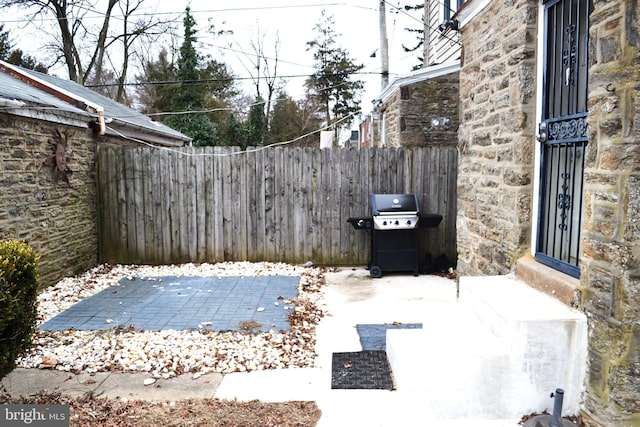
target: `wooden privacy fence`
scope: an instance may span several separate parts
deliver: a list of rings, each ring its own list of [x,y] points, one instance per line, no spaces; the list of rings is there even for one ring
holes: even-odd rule
[[[346,221],[349,216],[370,216],[369,193],[416,193],[419,199],[421,212],[441,213],[444,218],[439,228],[421,230],[423,251],[435,255],[445,254],[455,261],[456,172],[457,151],[455,146],[444,145],[418,148],[333,149],[277,147],[245,152],[233,147],[184,148],[171,150],[148,147],[99,147],[97,163],[100,257],[103,262],[158,264],[189,262],[254,261],[313,262],[319,265],[364,265],[369,259],[369,232],[354,230]]]

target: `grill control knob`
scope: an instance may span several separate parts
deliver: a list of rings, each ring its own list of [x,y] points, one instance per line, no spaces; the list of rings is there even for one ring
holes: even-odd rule
[[[412,222],[411,220],[407,220],[407,226],[411,226]]]
[[[398,224],[399,226],[399,222],[397,219],[394,224],[397,226]]]
[[[383,225],[386,226],[387,225],[387,221],[383,221]]]

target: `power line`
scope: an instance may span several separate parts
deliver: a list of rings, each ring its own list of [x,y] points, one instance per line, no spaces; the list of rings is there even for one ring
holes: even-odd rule
[[[228,153],[187,153],[173,148],[154,145],[139,139],[127,136],[116,130],[108,126],[107,129],[108,129],[117,135],[127,140],[154,148],[176,153],[190,157],[227,157],[260,151],[279,146],[289,145],[303,139],[334,127],[338,124],[355,117],[357,113],[352,113],[331,124],[320,128],[294,138],[290,140],[272,143],[264,146]]]
[[[255,78],[253,77],[230,77],[228,78],[214,78],[210,79],[188,80],[156,81],[155,81],[120,83],[110,83],[86,85],[83,85],[88,88],[100,88],[126,86],[158,86],[184,84],[191,85],[195,85],[211,83],[235,81],[236,80],[250,80]],[[310,77],[312,74],[298,74],[296,75],[288,75],[276,76],[279,78],[303,78]],[[383,73],[379,72],[354,72],[347,74],[354,75],[379,75]],[[342,74],[344,73],[330,73],[322,75],[328,77],[343,75]]]
[[[428,19],[419,19],[410,14],[406,11],[392,4],[387,0],[383,0],[385,4],[386,4],[393,8],[397,11],[407,16],[425,26],[432,31],[437,31],[437,29],[432,27],[428,21]],[[448,40],[453,43],[461,45],[461,42],[450,37],[445,34],[440,33],[442,37]],[[437,2],[444,5],[441,0]]]
[[[267,5],[255,7],[216,8],[207,10],[191,10],[192,15],[199,15],[214,14],[223,15],[226,13],[240,13],[256,10],[260,11],[277,10],[285,10],[290,7],[297,14],[302,15],[305,9],[321,7],[349,7],[367,10],[378,10],[377,7],[368,7],[350,4],[346,2],[335,2],[322,4],[311,2],[307,4],[296,4],[276,6],[271,6]],[[194,81],[140,82],[134,82],[124,83],[123,86],[136,87],[134,86],[154,85],[158,86],[162,85],[181,84],[203,84],[219,82],[224,82],[224,80],[218,79]],[[129,16],[172,15],[184,15],[184,11],[178,12],[152,12],[136,13]],[[292,73],[278,77],[286,79],[308,78],[312,73],[311,68],[308,74],[298,73]],[[377,71],[377,67],[367,67],[374,70],[367,72],[362,71],[354,74],[363,76],[367,75],[378,76],[383,73]],[[89,19],[96,19],[104,14],[94,10],[88,10],[85,15]],[[105,88],[118,86],[118,84],[100,84],[96,85],[88,85],[88,87],[95,88],[103,87]],[[232,79],[239,82],[252,80],[254,77],[239,76]],[[279,62],[284,64],[301,65],[294,62],[281,60],[279,58]],[[239,50],[217,46],[218,48],[232,51],[246,53],[241,50]],[[198,40],[200,44],[216,47],[216,46],[205,41]],[[411,16],[400,9],[394,6],[394,8],[406,15]],[[396,75],[399,73],[392,73]]]
[[[248,56],[252,56],[256,54],[254,53],[247,52],[243,50],[231,48],[231,47],[217,45],[200,41],[198,43],[202,45],[214,48],[231,51],[232,52]],[[272,60],[276,60],[281,63],[298,66],[300,67],[313,68],[312,66],[306,64],[302,64],[290,61],[283,60],[279,58],[275,58],[266,56],[264,55],[259,56],[265,59]]]
[[[268,10],[290,9],[311,8],[333,6],[350,6],[365,9],[370,9],[362,6],[352,5],[343,2],[341,3],[310,4],[298,4],[275,6],[267,6],[227,8],[203,10],[190,10],[190,14],[211,13],[242,12]],[[142,12],[129,15],[131,17],[144,17],[162,15],[175,15],[179,16],[184,14],[184,10],[180,11],[154,12]],[[96,14],[96,16],[85,16],[84,19],[94,19],[103,18],[107,15],[100,11],[84,6],[77,7]],[[18,19],[3,19],[3,23],[18,23],[31,22],[32,18],[22,18]],[[43,18],[42,21],[57,21],[62,18]]]

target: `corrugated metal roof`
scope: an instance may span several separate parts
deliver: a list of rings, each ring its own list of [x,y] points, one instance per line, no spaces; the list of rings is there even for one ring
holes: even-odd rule
[[[60,89],[99,106],[104,110],[104,117],[108,124],[107,134],[124,135],[150,142],[173,146],[182,145],[191,141],[189,137],[158,122],[152,121],[149,117],[77,83],[34,71],[12,66],[24,73],[52,87]],[[77,120],[81,120],[86,117],[86,122],[97,116],[89,112],[39,88],[7,73],[0,67],[0,99],[6,100],[4,104],[10,105],[14,111],[21,109],[36,111],[33,107],[38,107],[40,118],[45,114],[49,116],[58,113],[68,118],[72,116]]]
[[[53,107],[75,112],[89,117],[90,114],[63,101],[43,91],[39,90],[24,82],[7,74],[0,72],[0,97],[12,101],[20,101],[26,104],[33,105],[40,105],[44,107]]]

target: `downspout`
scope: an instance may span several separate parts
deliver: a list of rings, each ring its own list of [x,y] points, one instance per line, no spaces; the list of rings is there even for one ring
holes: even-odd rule
[[[20,68],[0,60],[0,71],[4,72],[26,83],[60,99],[74,106],[97,116],[98,126],[97,131],[99,135],[105,135],[106,129],[103,107],[56,86],[46,82],[24,71]]]
[[[104,116],[104,109],[101,105],[93,104],[92,103],[88,104],[84,101],[83,101],[78,98],[78,104],[74,104],[78,107],[84,110],[97,115],[98,127],[97,132],[99,136],[105,135],[106,129],[106,122]]]

